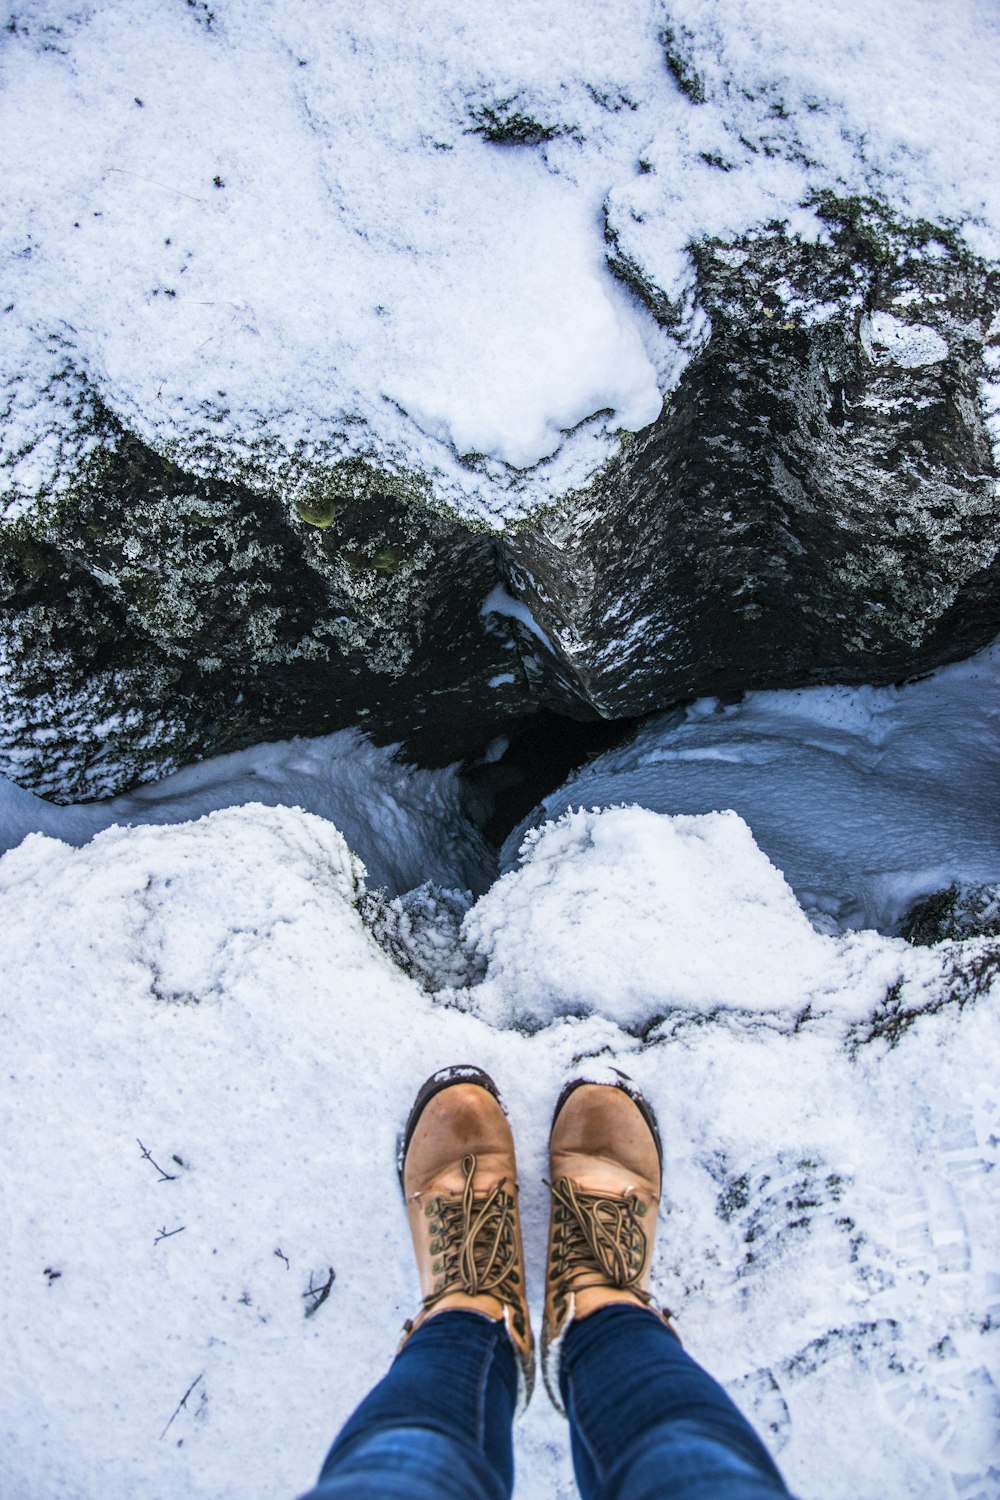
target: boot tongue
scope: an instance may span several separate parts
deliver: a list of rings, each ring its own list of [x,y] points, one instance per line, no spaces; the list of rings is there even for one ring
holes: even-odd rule
[[[654,1204],[659,1202],[658,1187],[640,1174],[624,1172],[621,1163],[602,1156],[572,1151],[562,1151],[553,1154],[552,1162],[553,1182],[565,1177],[587,1193],[617,1197],[637,1196],[644,1205]]]

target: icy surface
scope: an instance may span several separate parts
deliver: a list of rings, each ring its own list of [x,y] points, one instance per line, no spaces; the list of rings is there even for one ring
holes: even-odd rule
[[[40,0],[0,32],[0,132],[6,145],[0,233],[6,288],[0,319],[11,514],[30,505],[36,486],[64,483],[89,440],[66,425],[83,380],[140,435],[198,467],[209,451],[267,481],[271,466],[373,454],[386,467],[429,474],[438,496],[471,520],[499,527],[584,482],[616,447],[618,433],[648,424],[710,328],[693,299],[691,245],[707,235],[732,236],[776,221],[808,239],[824,234],[813,207],[818,193],[877,198],[897,214],[957,226],[978,254],[1000,255],[1000,63],[994,6],[977,0],[943,11],[933,0],[888,0],[877,9],[834,0],[818,13],[791,0],[760,7],[743,0],[599,3],[423,4],[263,7],[250,0],[145,5],[140,26],[126,0],[72,7]],[[608,273],[605,231],[677,311],[668,336]]]
[[[296,738],[206,760],[155,783],[106,801],[66,806],[53,805],[0,777],[0,853],[17,845],[28,833],[43,833],[72,844],[81,844],[114,824],[166,824],[182,822],[219,809],[249,802],[298,806],[334,822],[366,865],[370,887],[385,887],[392,896],[430,880],[443,887],[482,892],[495,875],[495,856],[464,815],[455,766],[438,771],[421,770],[400,761],[393,747],[377,748],[354,730],[308,739]]]
[[[5,1294],[0,1310],[0,1488],[11,1497],[291,1497],[311,1484],[334,1430],[386,1366],[416,1294],[394,1168],[395,1133],[422,1078],[445,1063],[473,1061],[491,1070],[505,1094],[517,1140],[532,1298],[537,1313],[547,1211],[543,1148],[559,1082],[615,1061],[633,1076],[657,1108],[666,1146],[665,1207],[653,1273],[657,1294],[676,1310],[689,1349],[719,1375],[765,1434],[798,1495],[825,1500],[880,1494],[959,1500],[995,1494],[996,1342],[1000,1287],[995,1235],[1000,1127],[996,1013],[985,991],[963,1007],[946,997],[957,967],[987,953],[984,941],[918,951],[869,933],[861,944],[817,936],[738,819],[614,811],[569,818],[563,860],[550,833],[534,842],[524,869],[491,891],[474,919],[500,933],[483,987],[495,1015],[531,1010],[535,1033],[486,1024],[474,988],[434,1002],[376,947],[356,911],[360,871],[334,826],[310,813],[250,805],[170,828],[109,829],[81,850],[37,834],[0,861],[5,1088],[0,1096]],[[517,1437],[518,1497],[570,1497],[565,1427],[539,1393]],[[617,946],[586,994],[589,1016],[560,1016],[567,987],[523,989],[532,947],[546,971],[607,937],[599,913],[616,922]],[[672,906],[694,925],[672,986],[651,976],[650,917],[657,906],[668,928]],[[913,1017],[890,1047],[862,1013],[890,983]],[[754,932],[767,944],[742,996],[725,958],[752,957]],[[726,896],[697,907],[691,896],[711,891],[715,870]],[[643,1036],[617,1024],[647,1013]],[[534,864],[543,877],[524,899]]]
[[[995,644],[973,658],[901,688],[837,687],[749,694],[736,706],[701,699],[685,712],[650,720],[627,747],[598,757],[554,793],[506,840],[500,866],[512,869],[526,828],[569,807],[601,807],[631,802],[660,812],[694,814],[734,808],[822,930],[869,927],[891,930],[914,900],[958,880],[1000,881],[1000,790],[995,769],[1000,737],[1000,645]]]

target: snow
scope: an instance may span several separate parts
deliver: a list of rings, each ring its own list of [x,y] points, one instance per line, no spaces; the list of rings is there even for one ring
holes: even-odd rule
[[[825,931],[872,927],[892,931],[912,902],[957,880],[1000,881],[1000,798],[996,775],[996,747],[1000,738],[1000,644],[918,682],[892,688],[830,686],[794,691],[749,693],[736,705],[702,698],[682,712],[652,718],[626,747],[597,757],[543,802],[507,840],[501,853],[501,868],[511,870],[527,828],[570,807],[606,807],[630,802],[664,813],[698,814],[733,808],[748,823],[758,844],[779,868],[816,925]]]
[[[876,312],[861,319],[859,336],[868,358],[876,363],[884,360],[909,369],[939,362],[948,356],[948,346],[944,339],[934,330],[919,324],[908,324],[885,312]]]
[[[480,614],[485,617],[494,614],[510,617],[520,622],[549,652],[554,654],[554,649],[548,637],[538,624],[527,605],[510,594],[502,584],[498,584],[488,594],[481,607]]]
[[[100,831],[119,824],[166,824],[184,822],[215,810],[250,802],[299,806],[335,823],[367,866],[370,884],[397,895],[430,880],[443,887],[482,892],[495,876],[495,856],[465,816],[456,765],[439,771],[420,770],[399,760],[397,747],[376,748],[357,731],[347,730],[326,736],[292,739],[212,758],[112,799],[64,807],[51,804],[0,776],[0,853],[17,845],[28,833],[39,832],[72,844],[84,844]]]
[[[153,0],[139,24],[126,0],[76,8],[41,0],[2,33],[0,126],[6,146],[0,237],[7,273],[0,332],[6,376],[4,450],[10,516],[36,505],[36,489],[64,486],[94,441],[68,415],[91,392],[145,439],[187,463],[273,484],[292,458],[303,474],[342,458],[365,457],[402,476],[426,475],[436,498],[476,525],[504,528],[587,482],[628,432],[650,423],[711,328],[693,296],[692,244],[780,223],[809,240],[826,234],[813,206],[819,193],[879,200],[896,213],[956,228],[976,253],[1000,256],[1000,52],[990,0],[972,0],[943,14],[933,0],[888,0],[875,11],[852,0],[833,0],[817,15],[794,3],[627,0],[619,5],[518,0],[500,9],[460,4],[330,7],[308,0],[289,10],[235,0],[189,5]],[[667,334],[609,273],[605,230],[677,310],[677,327]]]
[[[450,773],[417,773],[353,734],[271,746],[190,769],[115,804],[47,810],[22,793],[0,799],[8,843],[32,821],[48,824],[0,858],[0,1014],[6,1082],[0,1097],[0,1205],[7,1293],[0,1308],[0,1490],[14,1500],[292,1495],[311,1485],[332,1434],[387,1364],[417,1295],[393,1164],[396,1132],[422,1079],[449,1062],[485,1065],[501,1085],[518,1143],[530,1290],[537,1328],[547,1216],[545,1145],[551,1109],[563,1079],[623,1067],[654,1103],[664,1136],[666,1181],[653,1285],[678,1316],[684,1339],[756,1421],[802,1500],[852,1500],[860,1493],[989,1500],[1000,1491],[995,1455],[1000,1277],[995,1235],[1000,1127],[995,940],[916,947],[869,929],[817,931],[763,844],[767,810],[789,814],[782,848],[794,873],[831,847],[829,890],[840,892],[867,837],[898,897],[936,822],[952,842],[967,800],[979,802],[982,836],[951,843],[941,870],[982,872],[993,812],[986,783],[996,650],[909,687],[753,695],[730,709],[702,702],[671,730],[651,725],[560,793],[577,804],[528,835],[520,862],[475,901],[433,883],[402,889],[416,872],[449,879],[475,864]],[[740,811],[638,806],[578,809],[580,783],[659,777],[674,803],[680,775],[696,767],[760,790]],[[539,1393],[517,1433],[517,1500],[567,1500],[573,1492],[563,1424]],[[353,846],[396,875],[396,899],[369,890]],[[822,782],[809,757],[826,768],[829,802],[812,802]],[[298,795],[316,810],[263,805]],[[922,804],[902,798],[919,770]]]
[[[665,1014],[712,1016],[723,1010],[796,1013],[808,1002],[839,1014],[871,1011],[897,977],[909,945],[872,942],[872,935],[837,940],[816,934],[779,872],[757,848],[747,824],[732,812],[669,819],[636,806],[599,812],[576,811],[528,836],[520,869],[505,876],[481,898],[466,919],[465,934],[487,964],[486,976],[467,1003],[495,1025],[542,1025],[559,1015],[605,1015],[624,1027],[641,1028]]]
[[[499,1027],[476,1015],[477,989],[430,998],[377,948],[358,915],[360,871],[336,829],[311,813],[248,804],[174,827],[109,828],[80,850],[36,834],[0,862],[6,1084],[0,1105],[5,1276],[0,1474],[11,1497],[272,1496],[306,1489],[336,1428],[387,1364],[416,1294],[394,1168],[394,1135],[422,1078],[446,1062],[476,1062],[492,1071],[505,1095],[519,1147],[527,1253],[537,1319],[547,1208],[542,1178],[548,1118],[562,1078],[615,1063],[626,1068],[657,1108],[666,1146],[666,1202],[653,1276],[693,1352],[722,1378],[765,1433],[797,1494],[836,1499],[868,1493],[963,1497],[996,1494],[992,1447],[998,1406],[991,1354],[1000,1302],[994,1234],[1000,1107],[995,1006],[932,1006],[897,1042],[861,1041],[856,1015],[874,991],[870,973],[905,976],[914,1009],[941,994],[947,955],[871,935],[853,1007],[830,1006],[814,959],[831,955],[834,986],[849,979],[844,945],[815,934],[736,818],[671,819],[648,812],[587,814],[597,857],[561,863],[544,837],[532,849],[547,878],[528,901],[511,876],[485,898],[487,916],[506,901],[505,951],[496,946],[485,986],[516,1014],[531,946],[544,930],[565,957],[606,902],[619,934],[614,956],[596,977],[607,999],[588,1015],[545,1014],[536,991],[534,1026]],[[731,904],[718,946],[756,926],[791,961],[772,1003],[749,972],[750,1003],[705,1009],[709,977],[726,971],[711,942],[681,951],[674,1011],[642,1034],[621,1028],[649,974],[649,913],[724,866]],[[518,1497],[571,1495],[564,1425],[539,1394],[517,1436]],[[580,905],[572,928],[565,882],[573,878]],[[782,972],[782,959],[758,952],[767,976]],[[660,846],[651,869],[626,861]],[[622,890],[636,893],[634,923]]]

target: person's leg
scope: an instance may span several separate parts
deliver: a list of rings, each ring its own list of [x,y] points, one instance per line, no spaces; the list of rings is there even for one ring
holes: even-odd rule
[[[469,1311],[446,1311],[427,1321],[409,1337],[386,1376],[363,1401],[337,1437],[323,1467],[318,1485],[304,1500],[461,1500],[508,1500],[513,1484],[512,1424],[518,1384],[514,1350],[504,1323]]]
[[[578,1081],[568,1086],[557,1104],[550,1139],[552,1204],[543,1347],[546,1383],[555,1405],[569,1415],[575,1471],[584,1500],[759,1500],[789,1494],[762,1444],[721,1388],[686,1352],[650,1296],[650,1273],[662,1175],[662,1151],[657,1125],[648,1104],[620,1073],[610,1085]]]
[[[529,1399],[534,1371],[533,1345],[526,1299],[513,1137],[494,1084],[480,1069],[464,1066],[444,1069],[427,1080],[417,1095],[400,1144],[399,1173],[421,1285],[422,1303],[388,1374],[355,1411],[333,1444],[311,1500],[508,1500],[513,1484],[511,1425],[516,1407]]]
[[[574,1468],[583,1500],[757,1500],[769,1500],[789,1494],[763,1443],[716,1381],[697,1364],[663,1322],[644,1308],[619,1303],[606,1306],[569,1326],[560,1362],[560,1393],[570,1421]]]

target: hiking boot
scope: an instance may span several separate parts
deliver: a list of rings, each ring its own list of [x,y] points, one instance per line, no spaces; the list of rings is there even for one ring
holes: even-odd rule
[[[527,1404],[534,1381],[534,1355],[525,1289],[523,1253],[518,1208],[514,1140],[494,1082],[480,1069],[464,1066],[439,1070],[419,1090],[400,1144],[398,1165],[420,1278],[423,1305],[418,1315],[404,1325],[404,1339],[430,1317],[446,1310],[467,1309],[505,1323],[519,1361],[519,1409]]]
[[[652,1108],[623,1074],[614,1082],[598,1084],[579,1079],[567,1085],[557,1103],[550,1135],[551,1208],[542,1352],[543,1372],[550,1397],[560,1412],[559,1363],[562,1341],[572,1323],[611,1303],[624,1303],[646,1308],[669,1324],[670,1315],[653,1304],[649,1284],[662,1174],[662,1148]]]

